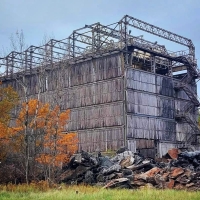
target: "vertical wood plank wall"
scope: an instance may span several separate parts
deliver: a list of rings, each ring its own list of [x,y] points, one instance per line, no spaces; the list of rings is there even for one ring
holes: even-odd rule
[[[110,149],[115,150],[124,145],[124,130],[123,101],[124,97],[123,90],[124,92],[122,70],[123,65],[121,59],[121,53],[116,54],[112,54],[100,58],[74,64],[73,65],[65,64],[57,68],[47,69],[43,75],[40,75],[40,79],[42,83],[40,98],[41,102],[48,102],[52,105],[60,104],[63,110],[70,109],[70,118],[66,127],[66,131],[71,132],[77,132],[79,140],[79,150],[83,150],[92,152],[95,151],[105,151]],[[36,96],[39,90],[39,74],[33,74],[31,75],[27,75],[25,79],[25,83],[28,87],[28,92],[29,98],[37,98]],[[9,84],[13,86],[17,90],[23,102],[24,93],[22,86],[15,80],[8,80],[3,82],[5,86]],[[22,78],[18,78],[18,80],[22,80]]]
[[[168,148],[175,147],[177,141],[184,141],[186,134],[190,131],[191,127],[186,123],[178,123],[175,119],[175,114],[176,110],[181,110],[185,104],[189,102],[190,100],[184,91],[175,91],[173,86],[174,82],[172,78],[136,69],[130,68],[127,71],[127,83],[126,81],[127,89],[126,97],[127,101],[127,143],[130,149],[139,151],[141,153],[146,156],[154,157],[157,153],[159,157],[166,153]],[[194,112],[190,112],[190,116],[194,118],[196,117]]]
[[[71,110],[70,120],[66,126],[66,131],[78,132],[79,142],[79,150],[94,151],[105,151],[110,149],[115,150],[124,145],[128,145],[129,149],[135,151],[140,151],[143,155],[154,157],[156,153],[160,157],[165,153],[167,148],[175,147],[177,141],[182,141],[191,128],[187,123],[177,123],[175,120],[175,111],[180,109],[191,100],[187,96],[183,91],[175,91],[173,85],[174,80],[172,78],[137,69],[130,67],[126,69],[126,78],[125,82],[126,88],[124,92],[124,66],[121,52],[70,65],[66,63],[61,67],[46,70],[44,75],[40,78],[42,82],[40,100],[44,102],[48,102],[53,105],[60,104],[63,110],[67,109]],[[28,87],[28,92],[29,98],[35,98],[39,90],[39,74],[26,75],[25,81]],[[11,85],[17,90],[23,101],[23,88],[15,79],[3,81],[3,86]],[[125,105],[127,113],[124,112],[124,94],[126,94],[126,100]],[[196,118],[195,112],[190,112],[191,117]],[[127,129],[127,136],[125,136],[125,128]],[[196,85],[191,89],[196,90]],[[12,114],[17,114],[15,109]],[[127,127],[125,125],[125,119],[127,122]]]

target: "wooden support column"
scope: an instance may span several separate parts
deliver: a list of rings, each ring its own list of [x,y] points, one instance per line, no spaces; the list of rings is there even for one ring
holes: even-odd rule
[[[129,59],[128,63],[129,61],[129,66],[131,66],[132,68],[133,62],[132,64],[133,56],[133,52],[132,52],[129,54],[129,58],[128,61]]]
[[[155,60],[155,56],[153,55],[151,55],[151,72],[155,73],[156,72],[155,65],[156,65]]]
[[[168,76],[172,77],[173,76],[172,69],[172,61],[168,60]]]

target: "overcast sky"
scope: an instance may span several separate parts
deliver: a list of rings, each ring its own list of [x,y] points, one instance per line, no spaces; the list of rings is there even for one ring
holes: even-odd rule
[[[3,48],[8,51],[12,50],[10,46],[10,39],[11,35],[16,33],[17,30],[23,30],[26,42],[29,45],[40,45],[45,35],[59,39],[67,38],[71,34],[73,30],[85,26],[85,24],[91,24],[96,22],[100,22],[106,25],[120,20],[126,14],[163,28],[191,39],[196,47],[196,58],[200,60],[200,0],[0,0],[0,50]],[[173,45],[168,49],[173,50]],[[134,34],[138,34],[137,29]]]

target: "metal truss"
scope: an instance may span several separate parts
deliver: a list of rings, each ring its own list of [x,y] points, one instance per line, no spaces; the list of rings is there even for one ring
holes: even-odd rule
[[[191,56],[194,56],[195,54],[195,48],[191,40],[187,38],[181,36],[166,30],[153,25],[140,20],[127,15],[121,20],[128,25],[132,26],[133,27],[144,31],[152,34],[163,38],[180,44],[185,46],[189,47],[190,52]]]
[[[53,39],[41,46],[31,46],[23,52],[12,52],[3,58],[0,58],[0,63],[2,74],[1,76],[8,78],[8,77],[12,78],[13,74],[18,72],[23,73],[32,73],[32,70],[39,67],[54,66],[52,65],[61,61],[74,62],[78,60],[90,58],[114,51],[123,51],[125,56],[125,65],[129,62],[130,49],[136,49],[146,51],[154,56],[158,56],[166,58],[172,61],[176,60],[185,62],[189,62],[193,72],[193,74],[196,73],[195,52],[194,46],[191,40],[158,27],[127,15],[125,15],[120,21],[106,26],[99,23],[95,23],[90,25],[86,25],[80,29],[74,30],[70,36],[62,40],[57,40]],[[152,34],[188,47],[188,53],[184,51],[175,52],[171,52],[166,49],[165,46],[145,40],[141,36],[138,37],[131,35],[131,28],[133,27]]]

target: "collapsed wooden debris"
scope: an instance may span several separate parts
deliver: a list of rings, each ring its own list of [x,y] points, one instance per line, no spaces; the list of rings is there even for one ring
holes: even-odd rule
[[[170,149],[164,158],[159,161],[151,158],[145,158],[138,154],[124,149],[124,151],[111,158],[101,155],[100,153],[96,156],[83,151],[80,153],[73,156],[70,161],[67,167],[61,175],[60,180],[68,184],[78,184],[83,183],[93,185],[100,185],[104,188],[125,188],[136,189],[142,187],[167,189],[177,189],[200,190],[200,151],[192,152],[181,152],[177,149]]]

